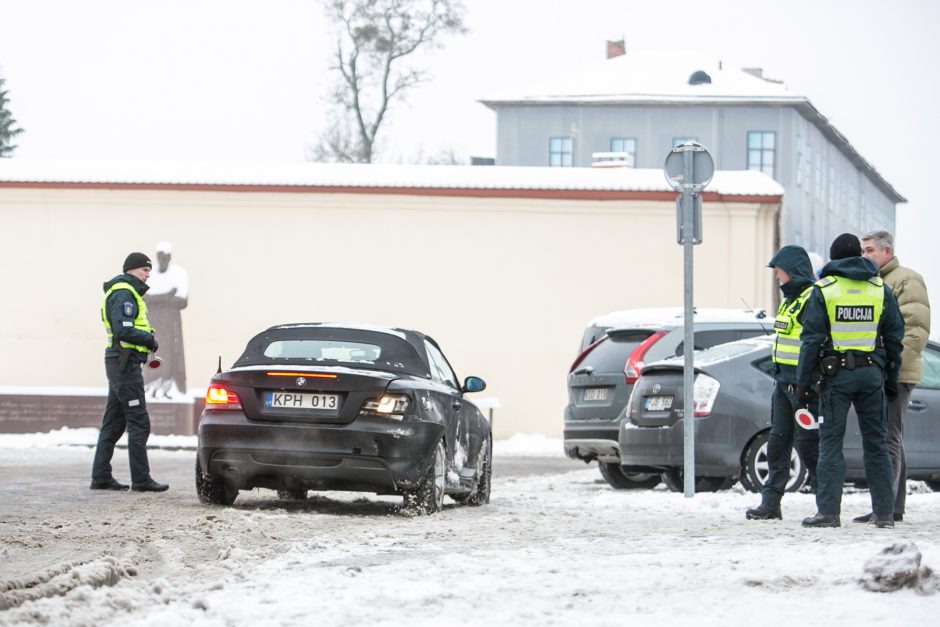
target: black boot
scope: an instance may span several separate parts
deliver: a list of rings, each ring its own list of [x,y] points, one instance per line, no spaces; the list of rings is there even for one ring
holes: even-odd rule
[[[161,492],[165,491],[169,488],[168,484],[159,483],[150,478],[148,481],[141,484],[133,484],[130,490],[144,492]]]
[[[759,520],[782,519],[782,513],[778,502],[776,504],[764,501],[758,507],[746,510],[746,519],[751,520]]]
[[[860,523],[867,523],[876,522],[876,515],[870,512],[870,513],[860,516],[853,518],[853,522]],[[894,513],[892,517],[894,522],[898,522],[903,521],[903,514]]]
[[[877,528],[894,528],[895,525],[894,522],[895,519],[893,514],[889,514],[881,515],[875,514],[873,518],[873,522]]]
[[[831,527],[841,527],[840,519],[838,515],[825,515],[817,512],[814,516],[803,519],[802,526],[807,527],[816,527],[820,528]]]
[[[90,489],[95,490],[109,490],[120,491],[127,490],[129,486],[125,484],[121,484],[112,478],[108,480],[102,481],[91,480]]]

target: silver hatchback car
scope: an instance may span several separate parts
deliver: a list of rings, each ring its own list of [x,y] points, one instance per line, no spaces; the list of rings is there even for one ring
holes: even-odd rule
[[[622,467],[618,439],[619,423],[631,392],[644,364],[682,354],[684,350],[684,309],[677,308],[639,309],[612,313],[593,319],[584,331],[580,354],[571,366],[568,377],[569,401],[564,411],[564,447],[568,457],[588,462],[596,460],[605,481],[616,489],[649,488],[660,483],[660,472],[630,472]],[[766,318],[763,311],[750,312],[730,309],[697,309],[694,313],[694,333],[695,349],[705,348],[732,341],[766,334],[772,330],[772,320]]]

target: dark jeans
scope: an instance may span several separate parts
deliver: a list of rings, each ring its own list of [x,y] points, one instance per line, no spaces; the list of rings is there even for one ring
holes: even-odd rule
[[[818,468],[818,487],[816,499],[818,513],[825,515],[837,515],[841,513],[841,499],[846,470],[843,452],[843,445],[848,409],[854,405],[862,438],[864,464],[872,501],[872,511],[877,515],[890,517],[893,512],[894,495],[892,486],[893,472],[886,440],[887,434],[886,405],[883,387],[883,373],[876,365],[847,370],[843,368],[834,376],[826,377],[820,403],[820,442]]]
[[[887,421],[888,427],[887,444],[893,467],[893,484],[895,496],[894,507],[894,513],[904,514],[906,499],[906,465],[903,438],[903,422],[910,399],[913,386],[909,384],[900,383],[897,398],[887,404]]]
[[[150,478],[149,465],[146,446],[150,431],[150,422],[146,407],[141,364],[129,359],[122,372],[119,367],[119,358],[105,358],[105,366],[109,387],[108,399],[100,430],[93,464],[92,479],[97,482],[105,482],[112,478],[111,460],[116,443],[126,430],[128,434],[128,450],[131,481],[135,485],[147,482]]]
[[[819,449],[819,435],[817,430],[807,430],[798,426],[794,417],[796,410],[803,406],[796,395],[794,387],[778,382],[775,386],[772,397],[771,427],[767,448],[769,474],[762,490],[762,502],[779,505],[786,488],[790,473],[790,459],[794,445],[808,471],[810,484],[815,491],[817,487],[816,469]],[[818,401],[813,401],[808,408],[815,414],[818,413]]]

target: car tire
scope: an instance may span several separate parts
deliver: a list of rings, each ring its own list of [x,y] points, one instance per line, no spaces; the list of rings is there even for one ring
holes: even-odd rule
[[[403,509],[408,513],[414,515],[428,515],[441,511],[443,507],[443,501],[445,489],[446,455],[443,439],[437,445],[424,476],[415,488],[404,492],[404,502]]]
[[[661,478],[658,474],[625,472],[619,463],[614,463],[598,462],[600,473],[607,484],[613,488],[618,490],[639,489],[650,489],[655,487],[661,482]]]
[[[478,454],[477,465],[476,484],[472,492],[468,495],[459,499],[459,503],[470,506],[481,506],[489,503],[490,499],[492,466],[492,443],[491,436],[488,435],[481,447],[480,453]]]
[[[302,501],[307,499],[307,489],[288,489],[286,490],[277,490],[277,495],[279,500],[288,501]]]
[[[767,447],[769,439],[769,431],[764,431],[757,434],[746,447],[742,455],[742,466],[739,479],[746,490],[756,493],[760,493],[769,474],[769,467],[767,455]],[[786,488],[786,492],[797,492],[807,480],[808,471],[794,446],[791,450],[790,475]]]
[[[928,479],[923,482],[934,492],[940,492],[940,481]]]
[[[706,476],[697,476],[695,483],[695,492],[715,492],[719,490],[729,488],[734,482],[733,478]],[[671,492],[684,492],[684,471],[680,468],[671,468],[664,471],[661,476],[663,482]]]
[[[231,485],[220,478],[204,477],[197,458],[195,472],[195,480],[197,496],[200,502],[206,504],[231,506],[236,499],[239,491]]]

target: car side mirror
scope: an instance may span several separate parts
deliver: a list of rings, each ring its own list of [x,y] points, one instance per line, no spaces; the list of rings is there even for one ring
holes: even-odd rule
[[[474,376],[467,376],[460,391],[470,393],[483,391],[486,387],[485,381],[481,378]]]

